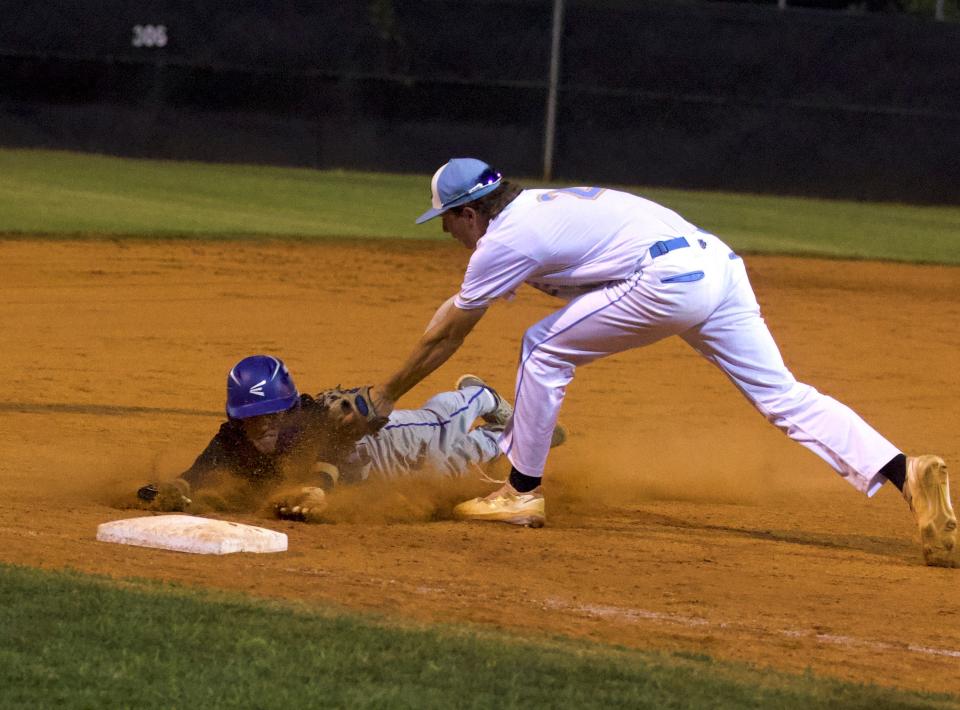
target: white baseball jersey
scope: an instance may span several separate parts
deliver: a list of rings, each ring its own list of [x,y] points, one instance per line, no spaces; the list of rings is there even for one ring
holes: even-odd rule
[[[529,328],[523,339],[515,395],[515,411],[499,444],[517,470],[534,477],[542,475],[559,409],[576,368],[606,355],[653,343],[676,334],[719,368],[771,423],[818,455],[858,490],[871,495],[886,481],[878,472],[899,451],[846,406],[798,381],[790,374],[763,320],[741,259],[717,237],[701,230],[672,211],[646,199],[613,190],[579,187],[554,190],[525,190],[490,223],[471,258],[455,305],[462,309],[482,308],[502,297],[510,298],[523,282],[569,301],[566,306]]]
[[[456,306],[464,310],[487,306],[498,297],[511,298],[522,283],[567,300],[609,283],[624,280],[637,271],[652,244],[680,235],[695,235],[698,229],[671,210],[638,196],[607,189],[583,187],[560,190],[525,190],[489,225],[486,233],[480,240],[468,266],[462,288],[455,301]]]

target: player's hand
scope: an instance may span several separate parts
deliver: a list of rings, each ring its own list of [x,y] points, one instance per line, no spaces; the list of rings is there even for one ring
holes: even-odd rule
[[[327,509],[326,495],[322,488],[316,487],[304,487],[283,492],[270,499],[274,515],[281,519],[308,522],[319,522],[322,513]]]
[[[354,441],[368,434],[374,434],[387,424],[387,416],[381,413],[374,403],[370,385],[345,389],[338,387],[318,393],[317,398],[325,409],[328,423],[338,435]]]
[[[189,496],[191,491],[189,483],[180,477],[172,481],[160,483],[151,483],[141,487],[137,492],[138,499],[144,503],[144,507],[148,509],[163,512],[184,512],[192,502]]]

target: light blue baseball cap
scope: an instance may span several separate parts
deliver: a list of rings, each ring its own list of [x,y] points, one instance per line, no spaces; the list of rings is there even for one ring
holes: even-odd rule
[[[421,224],[442,214],[448,210],[471,202],[495,190],[501,183],[502,175],[483,161],[472,158],[454,158],[437,170],[431,181],[432,207],[415,220],[416,224]]]

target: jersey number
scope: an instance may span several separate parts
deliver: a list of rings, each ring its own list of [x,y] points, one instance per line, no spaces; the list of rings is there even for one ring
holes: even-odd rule
[[[538,201],[542,202],[551,201],[562,195],[570,195],[580,199],[596,200],[605,190],[605,188],[595,187],[572,187],[549,191],[539,196]]]

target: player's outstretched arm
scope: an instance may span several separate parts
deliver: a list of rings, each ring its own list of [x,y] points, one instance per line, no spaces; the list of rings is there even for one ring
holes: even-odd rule
[[[192,491],[211,485],[214,481],[219,470],[231,468],[235,459],[232,457],[226,425],[223,425],[201,454],[196,459],[189,469],[173,480],[165,481],[153,481],[139,488],[137,492],[137,498],[150,509],[165,511],[185,511],[190,506]]]
[[[464,310],[456,307],[448,300],[438,310],[403,366],[383,383],[374,387],[372,393],[376,410],[383,416],[392,411],[397,400],[449,359],[460,347],[468,335],[486,312],[486,308]]]
[[[454,302],[456,298],[457,294],[455,294],[448,298],[437,310],[424,330],[424,334],[428,332],[442,321],[450,309],[455,308]]]

